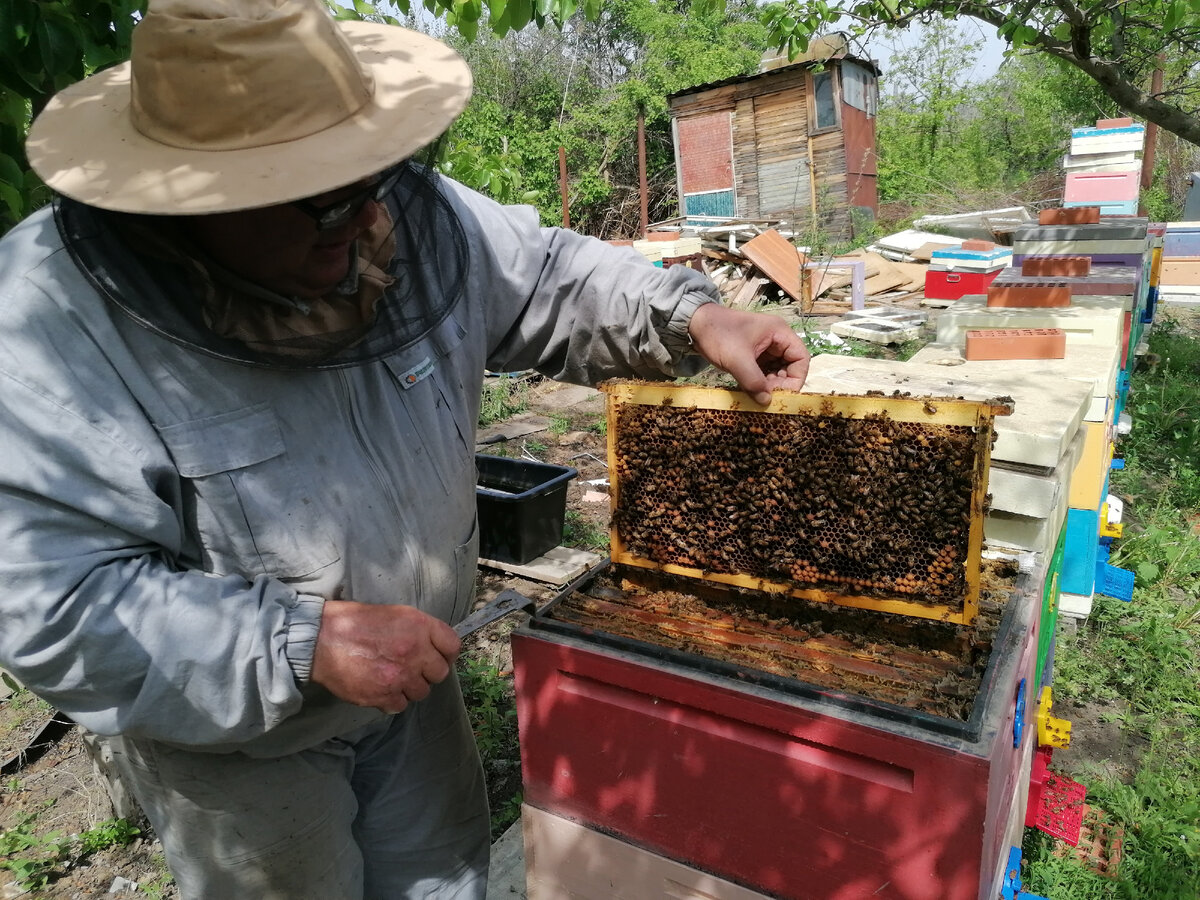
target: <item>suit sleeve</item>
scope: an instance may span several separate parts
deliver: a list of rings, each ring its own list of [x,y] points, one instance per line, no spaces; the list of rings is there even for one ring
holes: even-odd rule
[[[592,385],[606,378],[634,376],[653,379],[695,374],[708,364],[691,352],[687,329],[692,314],[701,304],[719,301],[719,291],[704,275],[686,267],[657,268],[630,248],[616,247],[565,229],[539,227],[536,212],[528,207],[503,207],[448,181],[472,251],[472,289],[485,305],[489,344],[488,367],[496,372],[532,368],[554,379]]]
[[[0,352],[0,442],[7,458],[0,472],[0,663],[46,700],[90,730],[102,734],[124,734],[198,746],[235,743],[260,735],[300,708],[302,696],[287,652],[301,660],[319,625],[320,604],[269,578],[217,577],[175,567],[183,533],[174,504],[178,480],[167,459],[156,458],[154,442],[122,431],[107,417],[85,408],[68,408],[23,377]]]

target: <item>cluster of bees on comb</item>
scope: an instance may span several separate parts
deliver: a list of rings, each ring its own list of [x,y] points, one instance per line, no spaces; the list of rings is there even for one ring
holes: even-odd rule
[[[612,524],[627,552],[651,561],[841,593],[899,596],[921,603],[961,602],[967,591],[965,572],[979,435],[969,426],[899,421],[881,413],[854,419],[824,408],[817,414],[782,414],[631,404],[619,408],[614,446],[619,493]]]

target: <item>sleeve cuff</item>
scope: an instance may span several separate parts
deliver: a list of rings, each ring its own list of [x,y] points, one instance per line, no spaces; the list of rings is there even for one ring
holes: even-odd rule
[[[302,686],[308,683],[311,677],[315,647],[323,613],[324,599],[318,596],[300,594],[287,610],[285,619],[286,629],[285,654],[297,684]]]
[[[702,291],[692,290],[687,293],[678,304],[660,335],[663,345],[669,352],[673,361],[677,366],[686,356],[695,354],[693,343],[688,330],[691,319],[697,309],[704,304],[719,302],[714,296]]]

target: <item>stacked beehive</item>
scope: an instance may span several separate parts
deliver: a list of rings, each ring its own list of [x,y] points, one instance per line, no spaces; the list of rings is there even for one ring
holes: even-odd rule
[[[1002,270],[1011,264],[1012,252],[1010,248],[998,246],[991,241],[967,240],[958,245],[935,250],[931,254],[931,262],[925,275],[925,299],[930,300],[957,300],[965,295],[983,293]]]
[[[1161,251],[1161,280],[1164,287],[1172,293],[1195,296],[1200,293],[1200,222],[1173,222],[1164,227],[1164,239]],[[1152,287],[1157,288],[1157,281]]]
[[[972,614],[991,429],[982,407],[1008,410],[1008,404],[895,394],[854,397],[777,394],[766,410],[739,392],[619,383],[609,385],[609,465],[614,501],[611,578],[600,586],[578,582],[512,638],[525,790],[526,872],[530,899],[699,896],[722,900],[945,897],[991,900],[1000,894],[1011,848],[1020,843],[1034,729],[1024,693],[1034,678],[1040,573],[1033,562],[1001,605],[980,576],[978,614]],[[985,668],[972,662],[977,645],[990,654]],[[980,680],[964,692],[960,677],[975,672]]]
[[[987,297],[966,297],[939,319],[938,342],[943,349],[961,346],[971,329],[1054,328],[1064,331],[1065,345],[1059,377],[1091,379],[1093,389],[1074,441],[1077,457],[1067,471],[1061,610],[1078,618],[1089,615],[1095,591],[1126,598],[1132,586],[1126,574],[1107,565],[1104,540],[1119,530],[1108,508],[1108,479],[1128,388],[1128,377],[1144,327],[1150,316],[1150,283],[1154,271],[1153,232],[1144,218],[1102,217],[1098,208],[1077,207],[1043,211],[1041,224],[1020,229],[1014,234],[1014,262],[1022,267],[1007,270],[995,279]],[[1051,305],[1012,307],[1027,295]],[[1054,369],[1054,364],[1044,361],[1036,369]],[[1105,352],[1080,351],[1085,345]]]
[[[1064,157],[1063,166],[1066,173],[1064,207],[1098,206],[1103,215],[1137,215],[1141,161],[1146,129],[1129,118],[1099,120],[1094,127],[1073,128],[1069,153]]]

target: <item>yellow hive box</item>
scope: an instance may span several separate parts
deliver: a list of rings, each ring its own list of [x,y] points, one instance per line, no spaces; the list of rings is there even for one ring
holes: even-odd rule
[[[1084,436],[1083,454],[1071,473],[1068,501],[1069,508],[1097,511],[1103,499],[1106,481],[1112,458],[1111,422],[1084,421],[1080,426]]]

